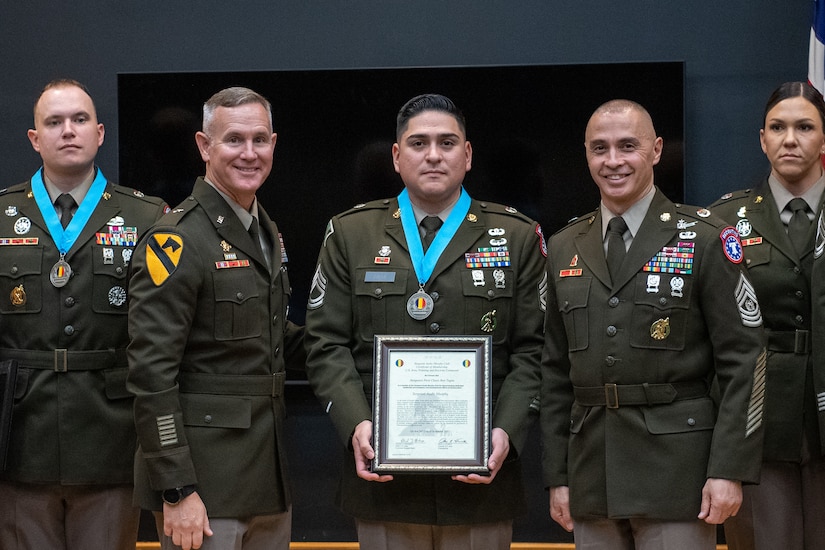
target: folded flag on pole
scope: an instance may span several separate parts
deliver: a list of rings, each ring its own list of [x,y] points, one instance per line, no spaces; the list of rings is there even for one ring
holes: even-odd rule
[[[821,93],[825,92],[825,0],[814,0],[813,5],[813,13],[810,37],[808,69],[808,82]]]

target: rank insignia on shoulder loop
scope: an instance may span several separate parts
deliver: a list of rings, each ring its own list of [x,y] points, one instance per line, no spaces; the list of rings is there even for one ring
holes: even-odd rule
[[[733,196],[732,193],[726,193],[719,199],[721,200],[725,200],[729,199]]]
[[[481,331],[491,333],[496,329],[497,325],[496,310],[491,310],[483,315],[481,319]]]
[[[27,300],[27,296],[22,283],[11,290],[10,296],[10,300],[12,305],[16,307],[24,306]]]
[[[518,212],[516,208],[509,206],[505,207],[505,209],[506,212],[514,214]]]
[[[738,264],[742,262],[743,258],[743,251],[738,232],[732,227],[725,227],[719,236],[723,243],[723,250],[727,258],[733,263]]]
[[[144,193],[138,190],[134,190],[134,192],[133,192],[136,197],[141,198],[145,196]],[[104,198],[106,198],[105,195],[109,194],[107,192],[104,196]]]
[[[182,237],[173,233],[155,233],[149,237],[146,246],[146,263],[151,279],[156,286],[161,286],[176,269],[180,260],[184,246]]]
[[[657,320],[651,326],[650,331],[650,335],[653,339],[658,340],[664,340],[669,336],[671,328],[670,329],[669,317]]]
[[[701,217],[708,217],[711,215],[710,211],[704,208],[697,210],[696,214]]]

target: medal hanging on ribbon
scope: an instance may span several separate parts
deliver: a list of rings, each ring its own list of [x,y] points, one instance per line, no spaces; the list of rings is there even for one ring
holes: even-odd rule
[[[457,202],[425,254],[423,248],[411,203],[406,188],[399,194],[398,199],[401,220],[411,259],[419,285],[419,290],[411,295],[407,302],[407,312],[413,319],[420,320],[426,319],[432,312],[434,307],[434,298],[424,290],[424,286],[431,276],[439,258],[455,234],[470,208],[471,199],[462,186],[461,194]]]
[[[96,168],[96,175],[88,192],[80,204],[71,221],[64,230],[61,224],[60,220],[47,192],[43,180],[41,167],[31,178],[32,190],[36,203],[42,215],[48,230],[60,254],[60,258],[51,268],[49,278],[52,285],[58,288],[65,286],[71,278],[72,270],[65,258],[67,254],[90,218],[101,198],[106,186],[106,179],[100,170]]]

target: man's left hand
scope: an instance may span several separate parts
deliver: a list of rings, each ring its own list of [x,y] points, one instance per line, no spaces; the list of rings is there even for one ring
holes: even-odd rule
[[[502,428],[492,428],[491,435],[492,451],[487,463],[490,474],[486,476],[475,474],[451,476],[453,480],[471,484],[488,484],[492,483],[497,473],[500,469],[509,454],[510,448],[509,436]]]

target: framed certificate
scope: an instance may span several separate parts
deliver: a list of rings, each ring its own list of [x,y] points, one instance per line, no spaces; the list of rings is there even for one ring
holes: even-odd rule
[[[491,336],[420,336],[376,335],[374,350],[374,370],[373,443],[375,454],[371,469],[377,473],[400,473],[489,474],[487,463],[490,454],[491,378]]]

